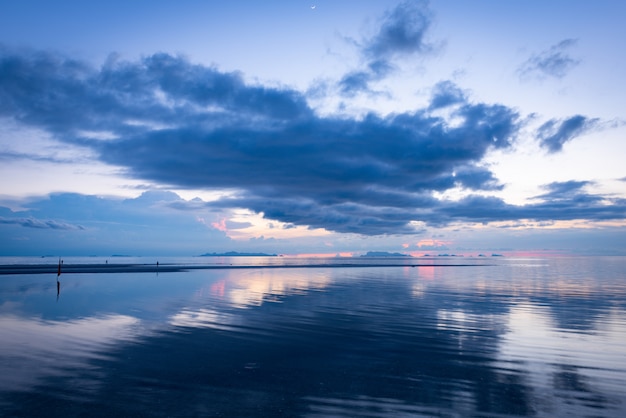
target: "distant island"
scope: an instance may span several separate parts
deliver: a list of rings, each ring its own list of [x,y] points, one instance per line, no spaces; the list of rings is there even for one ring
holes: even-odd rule
[[[276,257],[278,254],[255,253],[240,252],[232,251],[221,253],[209,253],[201,254],[200,257],[239,257],[254,256],[261,257],[259,256],[268,257]]]
[[[370,251],[365,254],[360,256],[361,257],[412,257],[411,255],[400,253],[395,253],[374,251]]]

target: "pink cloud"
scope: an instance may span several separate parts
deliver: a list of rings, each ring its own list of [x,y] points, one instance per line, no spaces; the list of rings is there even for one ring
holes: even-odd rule
[[[227,231],[226,220],[227,219],[223,218],[218,222],[212,222],[211,225],[216,229],[225,232]]]

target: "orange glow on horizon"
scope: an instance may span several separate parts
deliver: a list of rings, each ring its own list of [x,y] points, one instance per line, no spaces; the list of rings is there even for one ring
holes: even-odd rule
[[[431,281],[435,279],[435,267],[433,266],[419,266],[417,267],[418,273],[418,277],[425,280]]]
[[[419,248],[428,246],[429,247],[442,247],[450,245],[453,241],[447,241],[432,239],[422,239],[415,244]]]

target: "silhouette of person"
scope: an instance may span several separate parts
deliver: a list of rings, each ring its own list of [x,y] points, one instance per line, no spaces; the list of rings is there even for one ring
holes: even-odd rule
[[[60,293],[60,283],[59,278],[61,274],[61,267],[63,263],[63,260],[59,258],[59,262],[58,266],[56,282],[57,282],[57,301],[58,301]]]

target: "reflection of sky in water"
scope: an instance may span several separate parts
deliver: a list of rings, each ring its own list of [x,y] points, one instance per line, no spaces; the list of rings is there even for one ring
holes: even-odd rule
[[[539,395],[543,404],[554,407],[558,405],[562,417],[580,415],[584,410],[587,415],[593,415],[597,409],[602,409],[607,402],[613,403],[625,401],[615,396],[623,391],[626,366],[625,333],[626,313],[612,309],[603,312],[593,332],[574,332],[570,329],[556,327],[547,307],[527,304],[514,307],[508,319],[509,332],[502,339],[499,357],[503,363],[523,363],[529,384],[547,390]],[[554,399],[563,400],[555,405]],[[612,400],[607,394],[613,394]],[[622,404],[621,411],[626,412]]]
[[[288,270],[262,269],[253,271],[247,270],[242,271],[234,270],[228,270],[223,279],[211,285],[211,293],[214,297],[225,300],[232,306],[241,307],[259,306],[265,302],[279,302],[284,296],[304,294],[308,291],[322,289],[330,283],[328,271],[308,270],[304,274],[299,270]]]
[[[40,383],[43,378],[70,374],[80,370],[83,376],[77,388],[88,391],[92,386],[97,386],[98,378],[85,373],[86,369],[95,372],[95,367],[89,365],[91,361],[106,355],[107,349],[119,343],[131,341],[137,333],[140,321],[132,317],[120,315],[114,315],[98,318],[84,318],[65,322],[45,321],[2,315],[0,319],[0,328],[2,335],[0,342],[0,351],[2,358],[0,365],[0,391],[17,390],[27,390]]]
[[[54,278],[39,276],[4,276],[0,283],[0,415],[33,415],[51,405],[57,416],[69,413],[78,401],[86,414],[111,415],[141,413],[158,401],[163,415],[193,415],[384,416],[481,415],[561,416],[582,415],[623,416],[626,412],[622,393],[626,380],[626,283],[624,259],[613,258],[598,266],[598,260],[499,260],[500,265],[477,267],[405,267],[208,270],[161,274],[64,274],[58,302]]]

